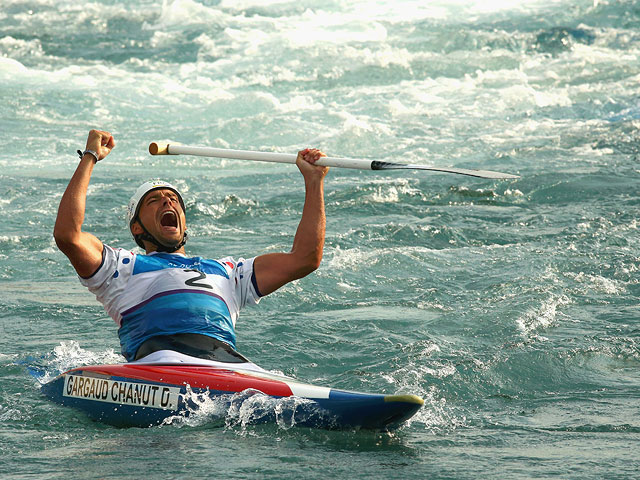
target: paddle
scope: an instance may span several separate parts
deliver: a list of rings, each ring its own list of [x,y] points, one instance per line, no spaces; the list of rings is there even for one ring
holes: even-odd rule
[[[222,158],[295,164],[297,155],[292,154],[239,150],[205,147],[189,146],[177,144],[161,144],[154,142],[149,145],[149,152],[153,155],[189,155]],[[519,178],[519,176],[510,174],[485,170],[481,170],[441,167],[434,167],[422,165],[396,163],[358,159],[323,157],[316,164],[324,166],[368,170],[395,170],[399,169],[436,171],[470,176],[489,179],[512,179]]]

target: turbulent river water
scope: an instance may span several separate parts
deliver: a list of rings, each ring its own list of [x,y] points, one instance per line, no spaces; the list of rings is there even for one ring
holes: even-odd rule
[[[2,478],[347,478],[632,478],[640,467],[639,225],[640,3],[636,0],[410,1],[110,0],[1,0],[0,7],[0,207],[0,469]],[[91,127],[112,131],[118,145],[95,169],[88,195],[85,229],[110,245],[134,248],[125,221],[126,202],[140,183],[152,178],[165,178],[184,191],[190,236],[187,252],[212,258],[249,256],[290,249],[305,197],[302,178],[294,166],[181,156],[151,158],[146,149],[150,141],[169,140],[187,144],[293,153],[311,145],[333,156],[504,171],[520,175],[517,180],[492,180],[425,172],[374,172],[332,169],[326,180],[327,238],[321,269],[243,311],[237,325],[238,349],[264,368],[318,384],[359,391],[413,393],[425,398],[425,406],[406,426],[392,434],[361,431],[340,432],[305,429],[287,424],[251,425],[251,409],[216,417],[207,409],[189,419],[150,429],[119,429],[92,422],[79,413],[47,402],[39,384],[74,366],[122,361],[115,324],[82,285],[51,237],[58,204]]]

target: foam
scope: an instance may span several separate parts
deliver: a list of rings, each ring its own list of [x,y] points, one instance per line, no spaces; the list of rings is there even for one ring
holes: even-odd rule
[[[219,425],[236,432],[240,435],[246,435],[249,427],[267,418],[274,418],[278,428],[288,430],[296,425],[296,411],[298,406],[314,402],[311,400],[294,396],[278,398],[274,398],[254,389],[249,389],[236,393],[212,397],[206,393],[195,393],[188,384],[183,399],[187,405],[187,414],[175,415],[164,420],[163,424],[181,427],[185,426],[191,427]]]
[[[275,110],[282,113],[290,113],[306,111],[318,111],[324,109],[324,106],[320,103],[314,100],[313,96],[307,95],[296,95],[289,97],[288,101],[283,102],[269,92],[256,92],[255,97],[259,99],[266,100],[273,108]]]
[[[425,403],[424,407],[419,410],[415,416],[411,418],[403,428],[407,428],[417,423],[432,432],[449,431],[466,425],[467,421],[465,417],[459,415],[449,406],[443,393],[435,385],[429,385],[429,377],[441,379],[454,377],[458,374],[454,365],[442,364],[438,362],[431,362],[427,364],[421,362],[417,364],[414,362],[394,370],[390,373],[383,375],[384,379],[393,386],[396,391],[409,391],[423,398]],[[439,351],[439,347],[426,346],[426,356]]]
[[[322,43],[328,43],[341,44],[349,42],[384,42],[387,38],[387,30],[382,24],[375,22],[363,22],[361,15],[346,15],[341,12],[332,12],[307,10],[295,24],[283,33],[283,37],[291,47],[305,48],[311,45]]]
[[[525,314],[519,317],[516,321],[517,326],[526,337],[533,335],[537,331],[546,329],[555,323],[558,315],[558,308],[570,304],[571,300],[565,295],[553,295],[541,303],[540,307],[534,310],[530,310]]]
[[[21,244],[22,240],[28,238],[27,236],[11,235],[0,235],[0,243]]]
[[[238,12],[242,12],[249,9],[258,7],[266,9],[270,8],[286,6],[293,8],[298,5],[298,1],[288,0],[267,0],[269,1],[261,0],[221,0],[219,3],[219,7],[224,9],[231,10]]]
[[[22,76],[27,74],[28,70],[23,64],[16,60],[10,58],[4,57],[0,57],[0,74],[7,78],[13,77],[13,76],[18,74]]]
[[[188,25],[222,23],[228,18],[222,11],[216,8],[206,6],[192,0],[163,0],[160,17],[154,25],[146,25],[145,28],[165,28],[178,27],[183,28]]]
[[[25,40],[23,39],[17,39],[10,36],[7,36],[0,39],[0,53],[7,55],[21,57],[43,57],[44,53],[40,39]]]
[[[146,104],[161,116],[160,107],[217,108],[217,119],[244,117],[264,126],[264,136],[275,135],[261,116],[267,114],[271,120],[287,116],[293,125],[305,124],[304,114],[317,112],[322,127],[313,140],[334,147],[346,156],[374,144],[374,139],[386,139],[384,148],[410,148],[409,158],[420,158],[426,153],[437,159],[437,150],[426,150],[431,145],[439,145],[450,159],[465,154],[450,148],[456,128],[451,118],[483,119],[487,132],[478,131],[481,139],[497,148],[543,127],[541,123],[519,130],[521,122],[510,123],[515,127],[495,133],[490,120],[526,109],[572,106],[577,88],[586,88],[586,93],[607,87],[551,87],[534,84],[533,79],[551,76],[554,68],[541,68],[548,59],[534,53],[532,63],[521,68],[487,68],[459,78],[445,77],[402,80],[406,75],[400,74],[396,83],[351,88],[339,86],[326,92],[306,84],[322,78],[342,79],[363,66],[374,66],[383,69],[398,67],[409,71],[427,62],[450,61],[453,55],[464,61],[475,52],[457,52],[446,54],[421,49],[410,51],[391,35],[393,21],[405,21],[410,11],[427,17],[435,9],[451,13],[452,6],[443,2],[424,7],[420,2],[408,2],[407,12],[398,12],[396,6],[365,2],[341,5],[334,10],[309,9],[301,13],[288,1],[274,5],[248,1],[237,5],[225,2],[215,6],[206,6],[191,0],[164,1],[156,17],[141,11],[118,10],[107,15],[106,19],[132,13],[135,19],[145,19],[151,48],[164,49],[185,42],[190,28],[207,25],[192,41],[196,48],[196,61],[139,59],[132,58],[119,65],[97,65],[91,62],[70,66],[45,55],[42,67],[28,68],[18,60],[0,60],[0,75],[5,71],[10,83],[43,85],[48,91],[69,90],[92,102],[85,109],[118,123],[124,123],[132,114],[144,118],[137,105]],[[24,121],[52,125],[68,116],[32,109],[22,113]],[[425,118],[440,120],[444,125],[439,135],[408,136],[404,132],[423,128]],[[17,41],[6,36],[0,43],[19,52],[34,50],[43,55],[41,46],[35,41]],[[499,49],[479,52],[481,56],[521,61],[517,53]],[[308,48],[315,57],[326,57],[332,69],[324,72],[314,61],[308,69],[304,59]],[[99,87],[120,102],[117,109],[92,92]],[[284,82],[297,83],[301,88],[283,92],[279,85]],[[460,2],[455,4],[466,9],[478,8],[479,2]],[[96,22],[96,12],[91,10],[86,18]],[[293,133],[292,145],[299,143],[300,134]],[[234,145],[237,140],[225,133],[225,140]],[[364,101],[371,103],[369,111],[361,109]],[[508,7],[493,4],[485,10]],[[71,8],[64,11],[66,16],[77,10]],[[47,72],[45,62],[50,62],[52,70]],[[536,2],[519,2],[523,5],[536,5]],[[247,16],[245,9],[257,9]]]
[[[578,273],[568,272],[565,274],[580,284],[584,284],[583,288],[598,293],[603,293],[607,295],[619,295],[625,292],[626,290],[618,280],[604,277],[600,275],[588,274],[581,272]]]
[[[78,341],[62,341],[58,346],[54,347],[53,352],[46,357],[45,372],[42,376],[38,377],[38,381],[43,385],[59,374],[74,368],[86,365],[93,365],[123,363],[124,359],[121,355],[115,353],[113,349],[109,349],[101,352],[94,352],[81,348]]]

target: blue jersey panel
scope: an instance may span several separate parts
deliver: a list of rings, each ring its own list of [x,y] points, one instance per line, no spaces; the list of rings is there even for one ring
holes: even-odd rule
[[[230,278],[224,267],[219,263],[213,260],[204,259],[201,257],[196,257],[188,258],[178,255],[159,253],[152,255],[137,255],[133,271],[133,275],[170,268],[175,268],[190,269],[200,271],[206,274],[220,275],[226,278]]]
[[[235,332],[229,309],[224,301],[218,296],[212,293],[195,290],[179,290],[164,292],[123,313],[122,318],[122,325],[119,330],[119,335],[123,354],[128,361],[132,361],[140,345],[149,338],[158,335],[170,335],[180,333],[197,333],[210,336],[225,342],[235,348]]]

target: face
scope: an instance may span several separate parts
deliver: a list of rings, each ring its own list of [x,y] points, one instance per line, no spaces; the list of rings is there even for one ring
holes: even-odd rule
[[[175,244],[181,241],[186,228],[186,217],[176,193],[168,189],[158,189],[150,192],[143,199],[139,209],[138,217],[150,234],[163,243],[170,244]],[[134,235],[143,233],[142,228],[137,221],[132,224],[131,230]],[[147,251],[155,250],[155,246],[146,249]],[[145,245],[151,245],[151,244],[145,241]]]

